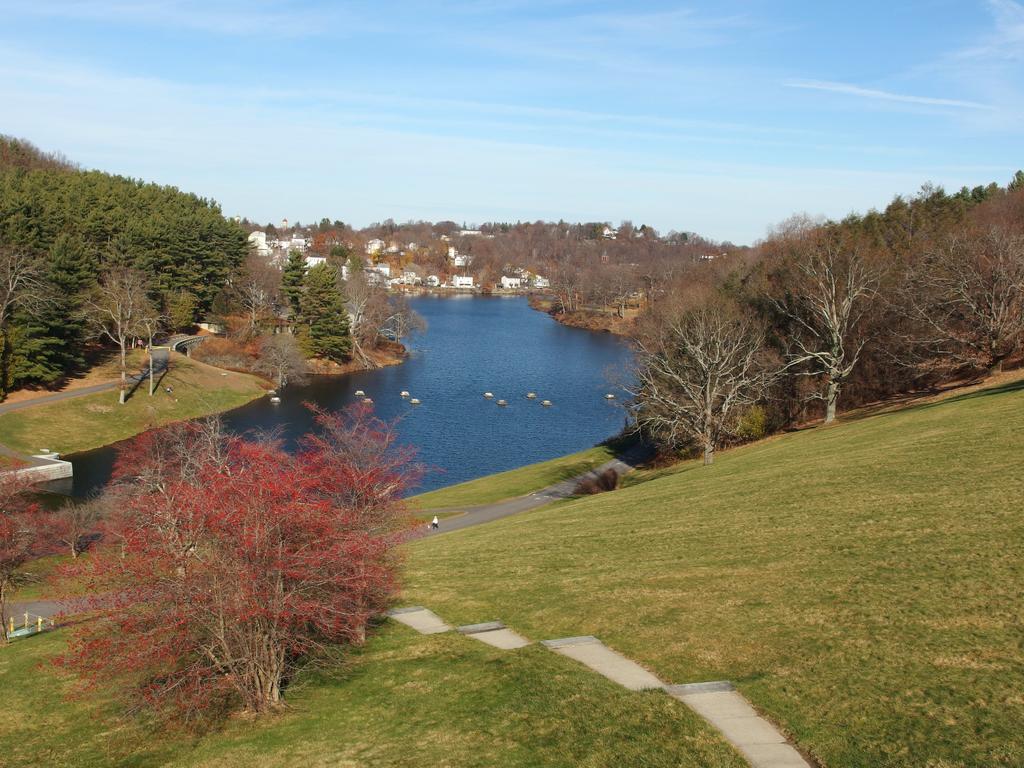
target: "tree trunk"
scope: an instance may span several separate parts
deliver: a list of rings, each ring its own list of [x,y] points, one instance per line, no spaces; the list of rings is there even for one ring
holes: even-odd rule
[[[127,386],[127,375],[126,371],[127,363],[126,344],[123,339],[120,343],[121,381],[119,399],[119,404],[125,404],[126,400]]]
[[[826,407],[825,424],[830,424],[835,421],[837,410],[837,401],[839,396],[841,385],[833,380],[829,380],[826,397]]]
[[[703,462],[705,466],[712,465],[714,460],[714,453],[715,449],[713,444],[709,442],[706,442],[703,451]]]

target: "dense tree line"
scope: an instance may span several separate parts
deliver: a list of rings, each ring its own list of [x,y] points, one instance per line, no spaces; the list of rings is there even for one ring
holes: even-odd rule
[[[829,424],[840,410],[891,396],[979,378],[1024,359],[1024,174],[1018,173],[1006,188],[992,185],[950,194],[928,185],[913,199],[896,198],[886,209],[833,222],[796,217],[780,226],[754,250],[689,266],[653,296],[638,328],[639,366],[633,406],[639,427],[670,450],[703,452],[709,464],[716,448],[822,416]]]
[[[148,299],[171,324],[184,328],[202,317],[247,253],[246,232],[223,217],[217,203],[176,189],[99,172],[79,170],[58,156],[44,154],[26,142],[0,136],[0,278],[5,282],[0,288],[0,342],[1,392],[25,386],[56,384],[83,365],[83,351],[89,334],[83,305],[101,276],[113,270],[134,270],[145,276]]]

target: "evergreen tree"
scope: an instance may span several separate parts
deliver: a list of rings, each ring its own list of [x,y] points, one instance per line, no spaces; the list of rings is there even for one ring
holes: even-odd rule
[[[6,385],[10,389],[32,384],[49,386],[57,383],[84,364],[82,352],[85,333],[81,312],[83,291],[92,284],[95,268],[81,239],[62,233],[50,249],[42,279],[47,286],[47,299],[36,312],[19,312],[14,319],[10,342],[11,354]]]
[[[303,253],[293,249],[289,254],[287,262],[282,272],[281,291],[292,310],[293,318],[297,319],[301,316],[302,298],[307,275],[307,269]]]
[[[348,315],[342,295],[337,286],[337,269],[327,264],[320,264],[309,270],[305,280],[305,288],[301,300],[301,315],[307,327],[307,332],[302,340],[307,354],[314,357],[321,357],[341,363],[350,356],[352,344]]]
[[[1024,189],[1024,170],[1018,170],[1009,184],[1007,188],[1011,191],[1015,191],[1019,189]]]

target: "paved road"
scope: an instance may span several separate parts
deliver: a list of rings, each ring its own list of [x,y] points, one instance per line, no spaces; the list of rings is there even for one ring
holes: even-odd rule
[[[52,403],[105,391],[116,390],[120,384],[119,380],[75,389],[17,402],[0,404],[0,415],[25,408]],[[154,373],[158,375],[164,371],[167,365],[168,355],[167,350],[157,350],[154,360]],[[149,375],[148,366],[138,373],[128,377],[128,384],[129,388],[147,379]]]
[[[635,464],[647,456],[647,449],[642,446],[637,446],[618,457],[590,471],[521,497],[476,507],[435,510],[439,513],[461,510],[464,514],[439,520],[439,529],[435,531],[428,531],[427,536],[437,535],[489,522],[540,507],[557,500],[571,497],[579,483],[584,479],[590,477],[597,477],[609,469],[614,469],[620,477],[635,468]]]

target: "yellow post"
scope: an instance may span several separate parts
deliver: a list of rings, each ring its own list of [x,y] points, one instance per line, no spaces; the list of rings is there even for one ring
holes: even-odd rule
[[[24,628],[27,629],[29,625],[29,614],[26,612],[24,615]]]
[[[37,632],[41,632],[43,627],[43,617],[39,616],[38,618],[37,616]]]

